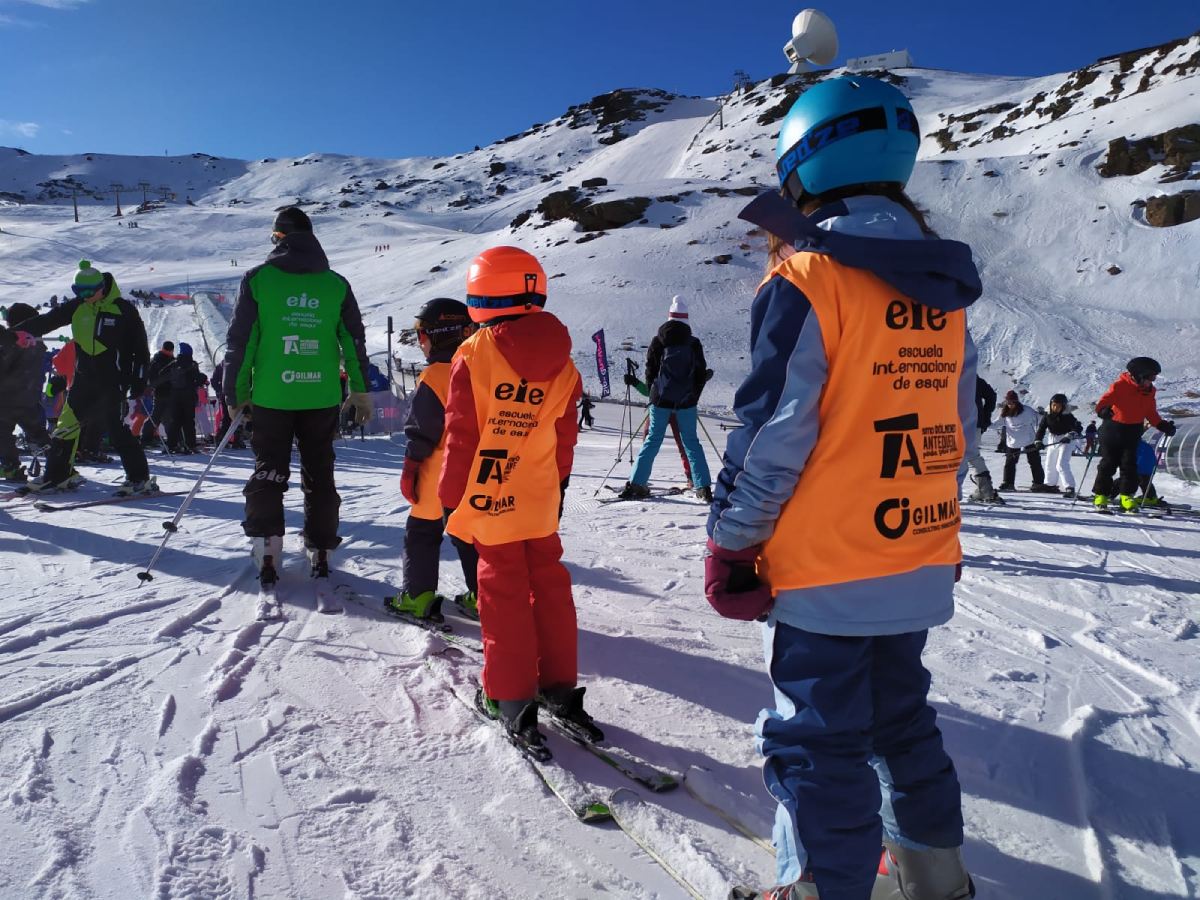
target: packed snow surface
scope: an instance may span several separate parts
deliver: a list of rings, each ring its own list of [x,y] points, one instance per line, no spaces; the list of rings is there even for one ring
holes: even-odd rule
[[[255,583],[240,525],[248,453],[224,456],[161,558],[154,582],[137,581],[180,501],[177,495],[67,512],[40,512],[26,499],[0,505],[0,898],[260,897],[678,898],[683,888],[615,826],[577,823],[516,752],[449,692],[428,661],[447,652],[442,638],[383,615],[380,599],[396,587],[407,506],[397,490],[403,445],[377,437],[337,445],[344,542],[334,558],[342,615],[319,615],[298,542],[300,495],[292,477],[281,623],[255,622]],[[0,302],[42,302],[65,291],[78,258],[90,258],[128,289],[231,294],[244,271],[264,258],[274,209],[303,201],[334,264],[355,285],[376,361],[386,350],[387,316],[401,329],[428,298],[460,295],[470,257],[490,245],[513,242],[538,254],[550,276],[550,307],[569,325],[589,391],[598,391],[590,334],[603,326],[618,376],[624,355],[640,360],[674,293],[684,295],[717,375],[705,396],[708,430],[719,450],[726,435],[720,415],[747,368],[748,305],[763,271],[765,239],[736,216],[755,189],[770,186],[777,108],[796,82],[778,78],[724,103],[639,90],[609,95],[506,140],[450,159],[370,160],[315,153],[297,160],[35,156],[0,149]],[[1058,497],[1018,493],[1005,508],[964,507],[965,566],[954,621],[930,634],[931,692],[964,788],[968,861],[983,899],[999,900],[1159,900],[1200,895],[1200,521],[1102,517]],[[1200,278],[1199,223],[1151,229],[1130,202],[1175,190],[1159,164],[1141,175],[1101,179],[1094,169],[1111,138],[1151,136],[1196,120],[1195,37],[1165,51],[1046,78],[1012,79],[914,69],[900,71],[927,135],[911,189],[941,233],[973,245],[986,289],[970,316],[986,376],[1001,392],[1016,385],[1036,404],[1063,390],[1085,411],[1131,355],[1161,359],[1160,405],[1196,412],[1200,354],[1195,288]],[[669,823],[675,863],[707,893],[719,890],[714,871],[769,885],[772,861],[761,840],[772,812],[752,742],[752,720],[771,700],[758,626],[719,619],[703,601],[704,507],[685,495],[607,505],[601,483],[617,452],[620,406],[600,404],[597,429],[582,434],[561,528],[579,614],[580,667],[589,707],[617,745],[689,779],[690,788],[656,795],[562,742],[555,748],[601,794],[632,785],[643,797],[638,820]],[[546,195],[593,178],[609,182],[581,192],[595,202],[648,197],[642,221],[588,234],[532,211]],[[204,344],[190,305],[143,309],[150,339]],[[165,200],[113,219],[108,185],[143,181]],[[153,458],[162,488],[186,492],[205,460]],[[120,473],[90,466],[79,499],[106,495]],[[1169,499],[1200,504],[1200,489],[1160,475],[1159,487]],[[670,444],[660,453],[654,484],[681,482]],[[447,543],[441,592],[462,589]],[[744,836],[697,797],[731,811],[759,841]],[[630,470],[626,455],[607,483],[619,487]],[[451,616],[456,632],[477,637],[477,625]],[[71,186],[81,198],[81,223],[71,216]]]

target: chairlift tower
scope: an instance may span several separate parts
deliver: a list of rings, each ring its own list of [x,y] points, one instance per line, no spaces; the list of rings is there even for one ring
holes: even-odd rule
[[[810,8],[801,11],[792,22],[792,38],[783,46],[783,52],[790,65],[789,74],[812,71],[816,67],[830,65],[836,57],[838,50],[838,40],[836,30],[828,16],[818,10]]]

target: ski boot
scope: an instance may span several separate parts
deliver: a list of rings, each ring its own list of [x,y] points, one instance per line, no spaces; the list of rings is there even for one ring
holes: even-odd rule
[[[999,495],[993,486],[990,474],[986,473],[978,476],[972,476],[972,480],[976,485],[975,491],[967,498],[972,501],[991,504],[1004,505],[1005,501]]]
[[[806,871],[796,882],[761,890],[756,890],[739,887],[732,888],[727,900],[819,900],[819,893],[812,874]],[[872,889],[871,900],[910,900],[906,895],[898,894],[898,884],[895,873],[889,870],[887,863],[887,852],[885,848],[881,854],[875,882]],[[911,900],[925,900],[926,894],[913,894]]]
[[[252,558],[260,574],[260,583],[269,575],[271,584],[278,580],[277,565],[282,558],[282,536],[275,536],[263,537],[252,537]]]
[[[469,618],[477,621],[479,620],[478,603],[477,595],[474,591],[468,590],[460,594],[455,595],[454,602],[456,606],[462,614]]]
[[[443,598],[434,591],[425,591],[414,597],[405,591],[400,594],[387,597],[384,602],[387,608],[405,617],[439,623],[444,622],[444,617],[441,611],[441,605]]]
[[[1108,508],[1110,497],[1107,495],[1096,493],[1093,498],[1093,503],[1094,509],[1098,512],[1106,514],[1111,514]]]
[[[1120,494],[1118,498],[1122,511],[1128,513],[1136,513],[1140,507],[1141,502],[1137,497],[1125,494]]]
[[[128,478],[125,479],[115,492],[115,496],[123,496],[144,495],[157,493],[159,489],[155,478],[153,476],[141,481],[132,481]]]
[[[328,579],[329,575],[328,550],[320,550],[308,549],[307,554],[311,568],[311,577],[316,578]]]
[[[695,489],[695,494],[697,498],[705,503],[711,504],[713,502],[713,498],[711,486],[705,486]]]
[[[7,482],[24,483],[28,480],[26,474],[24,467],[19,464],[0,466],[0,480]]]
[[[1059,493],[1059,488],[1056,486],[1049,485],[1042,483],[1036,483],[1031,485],[1030,490],[1031,493]]]
[[[601,743],[604,739],[604,733],[595,723],[593,719],[583,708],[583,697],[586,687],[559,687],[543,689],[536,700],[543,706],[549,715],[574,736],[589,743]]]
[[[73,470],[65,479],[51,479],[48,472],[39,477],[29,480],[22,490],[35,493],[51,493],[72,490],[84,483],[85,479]]]
[[[552,755],[545,743],[545,736],[537,729],[537,714],[538,706],[535,701],[495,701],[488,697],[480,686],[476,693],[475,706],[486,717],[500,722],[504,727],[509,740],[525,754],[535,760],[544,762],[551,759]]]
[[[1016,490],[1014,483],[1010,482],[1003,482],[997,489],[997,491],[1002,492],[1015,492]]]
[[[899,889],[899,897],[905,900],[968,900],[976,895],[975,887],[964,865],[961,847],[941,849],[913,850],[885,841],[885,851],[880,863],[880,876],[886,873],[895,879]]]
[[[1064,499],[1074,499],[1076,495],[1075,489],[1069,487],[1063,491],[1061,495]]]
[[[650,497],[650,491],[647,486],[636,484],[632,482],[627,482],[623,489],[617,495],[619,499],[625,500],[644,499]]]

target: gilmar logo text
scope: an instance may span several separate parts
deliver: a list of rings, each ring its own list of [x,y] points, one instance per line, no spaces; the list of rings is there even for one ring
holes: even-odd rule
[[[281,373],[281,381],[286,384],[301,383],[319,383],[323,380],[321,371],[302,371],[286,370]]]
[[[320,301],[317,297],[309,298],[305,292],[300,295],[288,297],[285,302],[288,307],[297,308],[295,307],[310,309],[314,310],[319,308]]]

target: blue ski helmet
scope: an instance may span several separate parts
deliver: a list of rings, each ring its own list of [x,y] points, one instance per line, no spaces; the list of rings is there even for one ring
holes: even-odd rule
[[[785,117],[777,142],[776,167],[782,189],[796,202],[806,195],[818,195],[843,187],[869,183],[893,183],[903,187],[912,173],[920,141],[919,126],[909,101],[897,88],[873,78],[845,76],[822,81],[801,94]]]

